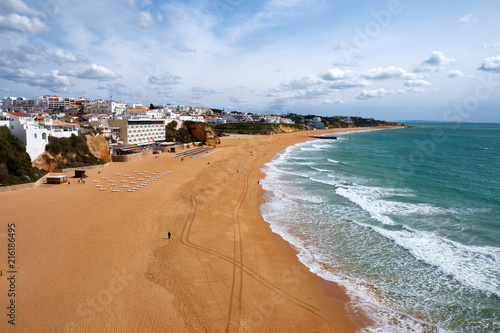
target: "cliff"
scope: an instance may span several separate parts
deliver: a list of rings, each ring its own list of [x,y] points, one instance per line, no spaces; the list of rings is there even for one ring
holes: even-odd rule
[[[215,146],[216,144],[220,144],[220,140],[215,131],[209,124],[203,123],[185,121],[182,126],[191,134],[189,135],[193,136],[198,141],[200,141],[207,145]]]
[[[92,136],[88,135],[87,137],[86,135],[87,143],[87,144],[91,153],[92,154],[98,158],[102,159],[106,162],[111,162],[110,150],[109,145],[104,136],[100,135]]]
[[[53,171],[57,168],[58,160],[60,159],[60,155],[55,157],[53,156],[49,153],[45,151],[32,162],[32,165],[37,168],[46,170],[50,172],[55,172]]]
[[[60,169],[92,165],[103,164],[110,160],[109,151],[109,147],[104,137],[100,136],[93,137],[81,135],[77,136],[73,135],[69,138],[61,138],[49,137],[49,143],[46,147],[46,151],[35,160],[32,164],[38,168],[47,170],[52,172],[56,169]]]
[[[216,126],[216,130],[222,133],[233,133],[255,135],[266,135],[275,134],[296,132],[306,130],[308,129],[305,126],[292,124],[283,124],[261,123],[232,123],[228,124],[222,124]]]
[[[307,130],[307,128],[303,126],[298,125],[280,124],[276,126],[274,132],[275,133],[279,134],[280,133],[289,133],[303,131]]]

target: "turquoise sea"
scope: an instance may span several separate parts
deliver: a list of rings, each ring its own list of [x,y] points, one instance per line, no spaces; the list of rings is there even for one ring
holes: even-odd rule
[[[373,324],[362,332],[500,332],[500,124],[461,124],[423,123],[411,128],[353,132],[338,134],[338,140],[314,140],[292,146],[277,155],[263,170],[266,175],[262,182],[266,201],[261,207],[261,213],[272,229],[296,248],[300,260],[319,276],[341,284],[352,297],[347,310],[353,313],[362,312],[373,320]]]

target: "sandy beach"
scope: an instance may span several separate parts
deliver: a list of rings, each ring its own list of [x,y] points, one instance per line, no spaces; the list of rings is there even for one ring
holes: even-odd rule
[[[279,236],[273,233],[260,214],[259,205],[263,203],[263,190],[257,182],[265,176],[260,170],[276,153],[293,144],[311,139],[310,136],[337,131],[327,130],[265,136],[241,136],[221,138],[220,150],[205,157],[172,158],[172,154],[165,153],[126,163],[112,163],[106,168],[89,170],[85,184],[80,184],[72,177],[69,185],[42,185],[37,188],[0,193],[0,268],[3,274],[0,283],[1,332],[306,332],[354,332],[366,323],[362,318],[349,318],[343,304],[348,298],[340,287],[322,280],[300,263],[293,248]],[[8,323],[9,304],[7,270],[7,238],[8,224],[15,224],[16,251],[15,304],[15,326]],[[168,171],[172,171],[133,193],[122,187],[152,179]],[[112,187],[121,191],[112,193]]]

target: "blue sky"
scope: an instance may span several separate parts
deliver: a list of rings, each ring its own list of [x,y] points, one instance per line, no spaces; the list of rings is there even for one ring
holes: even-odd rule
[[[0,95],[31,97],[46,94],[55,94],[66,97],[110,98],[127,102],[204,106],[251,112],[268,113],[289,112],[324,115],[354,115],[392,120],[422,119],[427,120],[500,122],[500,7],[496,1],[416,1],[398,0],[382,1],[270,0],[266,1],[220,0],[157,1],[147,0],[73,1],[67,0],[1,0],[0,9]]]

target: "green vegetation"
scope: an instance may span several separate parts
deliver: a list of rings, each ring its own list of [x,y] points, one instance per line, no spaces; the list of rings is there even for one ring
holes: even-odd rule
[[[8,127],[4,126],[0,126],[0,186],[5,186],[32,182],[36,181],[46,174],[47,171],[32,167],[30,157],[26,150],[25,146],[12,135]]]
[[[82,135],[77,136],[73,134],[70,138],[56,138],[49,135],[49,142],[46,147],[46,151],[54,155],[61,154],[61,161],[59,161],[56,167],[57,169],[70,168],[91,165],[103,164],[106,162],[102,159],[98,158],[91,153],[87,144],[86,137]]]
[[[325,128],[336,128],[359,127],[366,127],[389,126],[393,126],[398,125],[397,123],[384,121],[380,120],[376,120],[372,118],[365,118],[352,116],[352,117],[337,116],[331,117],[325,116],[321,116],[321,121],[325,124]],[[316,115],[302,115],[291,113],[292,114],[282,115],[282,117],[287,118],[293,120],[295,124],[309,124]],[[350,118],[350,122],[345,120]]]
[[[192,134],[188,129],[191,127],[190,124],[194,124],[194,122],[186,121],[183,123],[183,127],[176,129],[177,125],[177,121],[172,121],[166,125],[166,141],[174,142],[174,141],[180,144],[198,141]]]
[[[279,125],[268,123],[232,123],[230,124],[222,124],[215,126],[216,131],[219,133],[223,132],[227,133],[248,134],[260,134],[267,135],[276,132],[281,132],[278,126],[287,127],[296,130],[304,130],[305,126],[299,125],[283,124]]]

